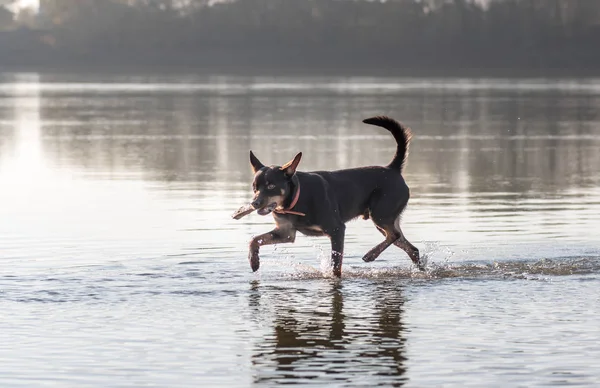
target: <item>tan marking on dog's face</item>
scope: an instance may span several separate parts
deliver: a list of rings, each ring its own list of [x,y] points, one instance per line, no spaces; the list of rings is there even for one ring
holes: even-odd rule
[[[267,203],[269,204],[274,202],[277,203],[278,207],[279,207],[283,206],[284,200],[284,199],[283,195],[279,195],[277,196],[273,196],[267,197]]]
[[[257,191],[254,196],[253,202],[259,199],[263,206],[261,207],[265,207],[273,203],[276,203],[278,207],[283,206],[284,200],[284,195],[268,196],[263,195],[263,193],[259,191]]]
[[[288,184],[288,179],[283,171],[276,167],[270,167],[262,169],[255,174],[254,180],[252,185],[255,195],[253,201],[259,201],[261,204],[261,209],[274,203],[279,207],[283,207],[287,192]]]
[[[278,196],[264,196],[259,192],[257,192],[255,198],[253,205],[257,211],[258,214],[262,216],[269,214],[279,208],[283,207],[284,197]]]

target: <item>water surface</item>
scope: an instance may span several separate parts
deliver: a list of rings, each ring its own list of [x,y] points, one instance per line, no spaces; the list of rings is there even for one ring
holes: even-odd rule
[[[600,79],[418,79],[302,77],[203,77],[195,75],[103,75],[1,74],[0,79],[0,308],[0,384],[7,387],[34,386],[120,387],[275,386],[283,383],[323,386],[594,386],[600,382],[600,330],[597,323],[600,312]],[[428,272],[416,272],[403,252],[392,246],[375,263],[362,263],[361,256],[382,239],[368,220],[348,224],[343,281],[332,280],[327,272],[329,248],[327,239],[299,237],[295,244],[262,248],[262,269],[253,275],[247,262],[247,243],[252,236],[270,230],[273,219],[252,215],[235,222],[229,215],[250,198],[249,148],[266,164],[282,164],[302,150],[301,170],[331,169],[388,163],[396,147],[388,132],[361,123],[362,118],[385,113],[413,127],[414,137],[405,176],[413,195],[402,222],[405,234],[428,259]]]

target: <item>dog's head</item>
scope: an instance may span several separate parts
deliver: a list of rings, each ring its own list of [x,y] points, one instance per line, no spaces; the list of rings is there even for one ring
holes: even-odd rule
[[[285,199],[290,195],[292,180],[302,156],[301,152],[296,155],[291,161],[282,166],[264,166],[250,150],[250,163],[255,174],[252,187],[255,194],[251,205],[256,209],[259,215],[266,215],[270,213],[278,207],[283,207]]]

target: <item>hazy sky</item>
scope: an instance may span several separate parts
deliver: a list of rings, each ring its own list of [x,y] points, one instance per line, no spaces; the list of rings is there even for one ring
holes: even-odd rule
[[[39,6],[39,0],[18,0],[17,2],[17,6],[20,8],[32,7],[37,9]]]

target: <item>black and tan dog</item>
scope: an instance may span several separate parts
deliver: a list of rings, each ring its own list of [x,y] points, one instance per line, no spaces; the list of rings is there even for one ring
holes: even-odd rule
[[[250,162],[255,174],[252,187],[255,194],[252,204],[244,211],[239,211],[233,218],[240,218],[254,210],[260,215],[273,213],[276,227],[270,232],[254,237],[250,243],[249,261],[253,271],[259,270],[259,248],[264,245],[295,242],[296,231],[309,236],[328,236],[331,241],[333,268],[334,275],[341,276],[345,231],[345,223],[360,216],[366,219],[371,218],[379,231],[385,236],[385,240],[370,250],[362,259],[367,262],[373,261],[387,248],[393,244],[404,250],[419,268],[423,270],[418,249],[405,239],[400,227],[401,215],[409,200],[409,189],[401,174],[408,154],[408,148],[411,137],[410,129],[388,117],[381,116],[367,119],[362,122],[385,128],[391,132],[397,143],[396,155],[386,167],[375,166],[331,171],[301,172],[296,170],[303,154],[299,152],[293,160],[282,166],[264,166],[250,150]]]

